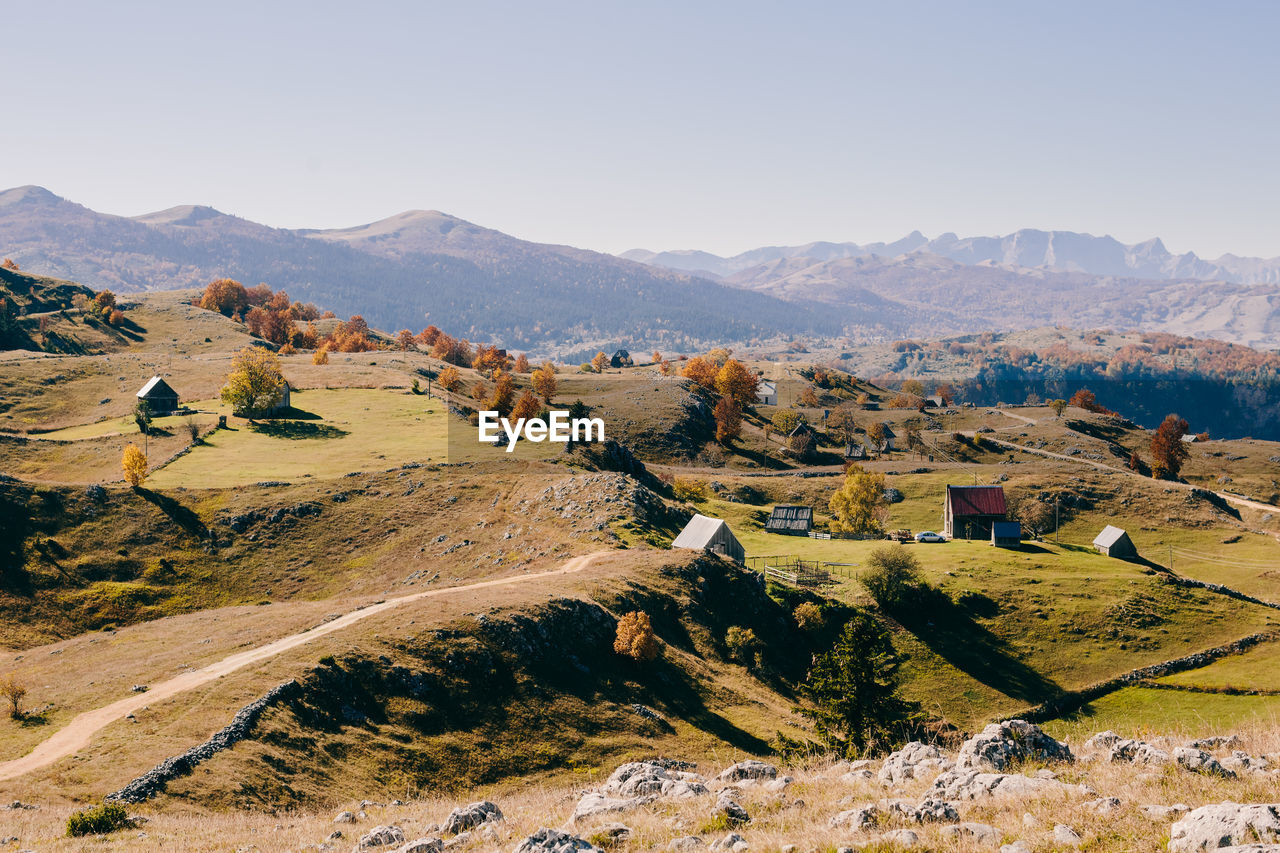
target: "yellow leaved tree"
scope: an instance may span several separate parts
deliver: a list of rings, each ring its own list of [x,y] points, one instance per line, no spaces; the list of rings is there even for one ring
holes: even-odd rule
[[[833,518],[832,527],[835,531],[859,534],[875,534],[882,533],[886,519],[885,475],[866,471],[859,466],[853,465],[847,471],[843,485],[831,496],[829,508]]]
[[[126,480],[132,487],[136,488],[140,486],[147,476],[148,462],[146,455],[133,444],[129,444],[125,449],[122,456],[122,467]]]
[[[222,401],[231,405],[236,416],[250,418],[261,417],[269,412],[283,400],[286,387],[277,356],[272,352],[262,347],[248,346],[234,355],[231,372],[221,393]]]

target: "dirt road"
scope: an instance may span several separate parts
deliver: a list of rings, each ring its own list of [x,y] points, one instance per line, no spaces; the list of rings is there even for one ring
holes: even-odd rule
[[[346,628],[364,619],[421,599],[459,594],[482,589],[535,582],[584,570],[597,558],[610,552],[601,551],[568,560],[557,569],[420,592],[389,599],[348,613],[334,620],[258,647],[231,655],[214,663],[151,686],[147,692],[134,694],[107,705],[82,713],[23,757],[0,763],[0,781],[16,778],[70,756],[89,745],[94,735],[108,725],[145,706],[206,684],[220,677],[311,642],[316,639]]]

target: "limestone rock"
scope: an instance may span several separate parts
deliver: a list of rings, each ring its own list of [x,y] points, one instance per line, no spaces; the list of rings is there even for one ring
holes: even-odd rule
[[[717,780],[724,782],[733,782],[747,780],[767,780],[776,779],[778,771],[775,766],[756,760],[744,760],[728,767],[717,776]]]
[[[937,774],[950,768],[952,763],[937,746],[918,742],[910,742],[898,750],[890,754],[881,767],[879,774],[880,781],[888,785]]]
[[[1013,764],[1030,759],[1071,762],[1074,758],[1069,747],[1046,734],[1035,724],[1016,719],[988,725],[979,734],[968,740],[962,745],[956,760],[956,768],[1005,770]]]
[[[985,824],[970,822],[944,827],[942,831],[943,837],[957,841],[971,840],[983,846],[995,848],[999,847],[1002,839],[1002,833],[995,827]]]
[[[576,823],[585,818],[599,814],[621,812],[652,802],[656,796],[648,795],[629,797],[611,797],[600,791],[588,791],[580,799],[575,808],[571,817],[571,822]]]
[[[722,791],[713,810],[713,815],[722,816],[732,823],[741,824],[750,822],[750,815],[737,801],[730,791]]]
[[[1143,741],[1124,739],[1113,744],[1109,753],[1109,761],[1114,762],[1125,762],[1139,764],[1160,764],[1167,763],[1170,759],[1169,754]]]
[[[674,853],[680,853],[680,851],[700,850],[705,844],[702,839],[696,836],[687,836],[674,839],[668,844],[668,850]]]
[[[457,834],[474,828],[491,821],[502,820],[503,816],[501,811],[494,803],[487,801],[480,801],[452,810],[445,822],[442,832],[446,834]]]
[[[1062,824],[1055,825],[1053,836],[1055,843],[1068,846],[1080,846],[1083,842],[1082,838],[1072,827]]]
[[[404,833],[398,826],[390,825],[376,826],[369,832],[362,836],[357,845],[356,850],[363,851],[391,845],[402,845],[405,841]]]
[[[438,838],[420,838],[409,842],[398,848],[394,853],[442,853],[444,848],[443,841]]]
[[[1123,739],[1116,732],[1109,730],[1094,734],[1084,742],[1084,747],[1087,749],[1109,750],[1114,744]]]
[[[1280,844],[1280,804],[1240,804],[1225,802],[1218,805],[1205,806],[1195,809],[1171,826],[1169,846],[1170,853],[1190,853],[1252,843]]]
[[[347,824],[356,822],[356,817],[351,811],[342,811],[335,816],[333,822],[337,824]]]
[[[1229,778],[1234,778],[1236,774],[1232,771],[1225,769],[1214,757],[1204,750],[1187,747],[1176,747],[1173,752],[1173,758],[1178,765],[1190,771]]]
[[[1000,846],[1000,853],[1032,853],[1032,849],[1025,841],[1017,841],[1010,844]]]
[[[711,850],[732,851],[735,853],[740,853],[748,849],[748,845],[744,837],[736,833],[731,833],[712,843]]]
[[[898,847],[909,849],[920,846],[920,840],[917,833],[909,829],[898,829],[884,833],[880,838],[881,841],[891,843]]]
[[[1085,802],[1082,806],[1100,814],[1108,814],[1117,810],[1121,807],[1121,801],[1115,797],[1103,797]]]
[[[1083,786],[1069,785],[1053,779],[1036,778],[1018,774],[984,773],[973,770],[955,769],[941,775],[933,782],[932,795],[949,800],[972,800],[990,797],[1029,797],[1049,795],[1088,794],[1088,789]]]
[[[1189,748],[1207,750],[1234,748],[1240,745],[1241,741],[1237,735],[1232,734],[1228,736],[1213,736],[1192,741],[1188,744]]]
[[[549,828],[542,828],[524,840],[514,849],[513,853],[578,853],[582,851],[589,853],[602,853],[599,848],[580,838],[558,830]]]
[[[831,818],[830,822],[833,827],[846,828],[862,831],[875,826],[882,817],[882,811],[874,804],[867,804],[858,807],[840,812]]]
[[[704,778],[688,770],[692,765],[674,761],[643,761],[624,764],[615,769],[601,789],[604,793],[617,797],[632,797],[653,794],[680,798],[698,796],[708,793]]]

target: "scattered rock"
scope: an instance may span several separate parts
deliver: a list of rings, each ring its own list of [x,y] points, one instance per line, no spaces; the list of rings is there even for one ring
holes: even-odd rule
[[[1108,814],[1121,808],[1121,801],[1115,797],[1102,797],[1085,802],[1082,806],[1100,814]]]
[[[1057,824],[1054,829],[1053,836],[1055,843],[1070,846],[1080,846],[1083,842],[1082,837],[1071,827],[1064,824]]]
[[[356,818],[354,814],[349,811],[343,811],[334,817],[333,822],[339,824],[347,824],[356,822]]]
[[[899,829],[884,833],[880,838],[881,841],[890,843],[902,848],[912,849],[920,845],[920,839],[916,832],[909,829]]]
[[[503,815],[499,808],[490,801],[480,801],[466,806],[454,809],[449,815],[442,829],[443,833],[453,835],[472,829],[490,821],[503,820]]]
[[[1095,734],[1083,743],[1086,749],[1104,749],[1108,750],[1123,738],[1112,730],[1106,730]]]
[[[617,843],[628,840],[632,834],[632,829],[624,824],[615,822],[602,825],[597,828],[593,834],[595,838],[607,839],[612,843]]]
[[[600,791],[588,791],[580,799],[575,808],[571,817],[571,822],[576,823],[582,819],[595,815],[625,811],[648,803],[656,799],[655,795],[644,795],[632,797],[611,797]]]
[[[880,810],[875,804],[866,804],[859,807],[840,812],[831,818],[830,823],[833,827],[846,828],[862,831],[875,826],[883,816]]]
[[[999,847],[1002,839],[1002,834],[999,829],[986,824],[970,822],[966,822],[951,826],[944,827],[942,831],[943,837],[954,840],[971,840],[983,846]]]
[[[1032,849],[1025,841],[1017,841],[1010,844],[1000,846],[1000,853],[1032,853]]]
[[[602,853],[599,848],[580,838],[551,828],[542,828],[527,838],[516,847],[513,853],[576,853],[576,851],[589,851],[593,853]]]
[[[983,731],[963,744],[957,757],[956,766],[960,768],[1004,770],[1014,763],[1030,759],[1071,762],[1074,758],[1069,747],[1046,734],[1035,724],[1016,719],[987,725]]]
[[[668,844],[668,850],[677,853],[681,851],[698,850],[705,846],[705,844],[702,839],[696,836],[686,836],[674,839]]]
[[[1181,804],[1177,804],[1170,806],[1155,804],[1142,805],[1140,810],[1151,819],[1170,821],[1190,811],[1188,806]]]
[[[1109,760],[1113,762],[1123,762],[1147,764],[1159,764],[1168,762],[1170,758],[1169,754],[1143,741],[1124,739],[1113,744],[1109,753]]]
[[[1251,843],[1280,844],[1280,804],[1244,805],[1228,802],[1217,805],[1204,806],[1194,810],[1172,825],[1168,847],[1171,853],[1192,853]]]
[[[443,841],[438,838],[420,838],[409,842],[398,848],[394,853],[442,853],[444,848]]]
[[[688,770],[694,766],[684,762],[665,760],[632,762],[619,766],[606,781],[601,790],[607,794],[619,797],[632,797],[651,794],[681,798],[703,795],[708,793],[704,778]]]
[[[1089,794],[1089,790],[1084,786],[1068,785],[1056,780],[1031,777],[1015,774],[981,773],[977,771],[956,769],[946,772],[935,779],[932,790],[937,796],[950,800],[973,800],[988,797],[1027,796],[1041,796],[1047,794]]]
[[[737,801],[729,791],[722,791],[712,812],[714,816],[722,816],[732,823],[737,824],[743,824],[750,821],[750,815]]]
[[[1224,768],[1214,757],[1204,750],[1186,747],[1176,747],[1173,753],[1174,759],[1178,765],[1189,771],[1228,778],[1235,778],[1236,774]]]
[[[747,780],[775,779],[778,772],[776,766],[755,760],[745,760],[728,767],[717,776],[717,780],[725,782],[733,782]]]
[[[763,788],[771,793],[784,793],[787,787],[795,781],[792,776],[784,776],[765,783]]]
[[[739,853],[748,849],[748,845],[745,838],[736,833],[730,833],[725,836],[711,845],[712,850],[734,851],[734,853]]]
[[[925,798],[911,813],[909,817],[918,823],[928,823],[932,822],[945,823],[955,823],[959,821],[959,814],[957,809],[950,803],[943,800],[932,798]]]
[[[361,837],[355,849],[362,851],[395,844],[399,845],[405,842],[404,832],[397,826],[389,825],[376,827]]]
[[[879,780],[886,784],[894,784],[931,775],[935,776],[940,772],[950,769],[952,763],[937,746],[917,742],[910,742],[900,749],[890,754],[885,760],[879,772]]]

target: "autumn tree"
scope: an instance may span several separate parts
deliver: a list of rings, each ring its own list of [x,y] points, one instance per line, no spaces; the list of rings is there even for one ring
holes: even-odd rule
[[[226,278],[213,280],[206,288],[200,302],[200,307],[207,310],[216,311],[228,317],[238,314],[244,314],[250,305],[248,292],[240,282]]]
[[[1048,405],[1058,419],[1061,418],[1068,405],[1067,401],[1063,399],[1055,399],[1048,401]]]
[[[312,360],[313,364],[318,365],[327,365],[329,362],[329,348],[327,344],[323,344],[317,349],[313,355]]]
[[[939,383],[935,389],[935,395],[939,397],[944,405],[948,406],[952,405],[955,398],[955,391],[952,385],[948,383]]]
[[[877,451],[882,452],[887,448],[888,440],[888,431],[885,425],[881,422],[875,422],[867,427],[866,433],[868,438],[873,444]]]
[[[397,348],[401,351],[407,351],[414,348],[416,342],[413,333],[406,329],[401,329],[396,336],[396,342]]]
[[[499,370],[504,370],[509,366],[510,360],[506,352],[495,345],[479,345],[476,350],[471,365],[479,374],[492,378]]]
[[[6,257],[0,264],[0,268],[12,271],[20,271],[20,267],[12,258]]]
[[[1190,455],[1182,439],[1189,429],[1188,422],[1175,414],[1169,414],[1163,421],[1153,435],[1150,445],[1150,451],[1152,458],[1152,476],[1159,479],[1177,479],[1183,464]]]
[[[758,384],[756,375],[736,359],[728,359],[715,376],[714,387],[722,395],[732,400],[740,410],[745,409],[756,402]]]
[[[901,383],[900,391],[905,394],[917,397],[923,397],[925,393],[925,389],[923,383],[917,379],[907,379]]]
[[[648,615],[640,610],[626,613],[618,620],[613,648],[616,653],[638,662],[653,661],[659,654],[659,645]]]
[[[799,397],[799,403],[803,406],[809,408],[816,408],[819,404],[819,399],[812,385],[806,385]]]
[[[145,454],[133,444],[129,444],[123,452],[121,463],[126,481],[134,488],[139,488],[147,476],[148,462]]]
[[[536,417],[541,409],[541,404],[538,398],[529,391],[525,391],[516,402],[511,412],[510,419],[512,423],[517,423],[521,420],[528,420]]]
[[[652,362],[656,364],[662,362],[662,356],[660,351],[655,350],[652,354]]]
[[[834,435],[839,437],[842,441],[847,442],[851,441],[856,427],[856,421],[853,410],[849,405],[842,405],[831,412],[827,420],[827,429]]]
[[[752,628],[734,625],[728,628],[724,638],[724,644],[730,658],[746,665],[753,664],[763,645]]]
[[[714,390],[720,369],[714,362],[700,356],[696,356],[688,360],[681,372],[683,376],[690,379],[697,384],[705,388]]]
[[[774,413],[771,419],[771,423],[773,428],[776,433],[782,436],[789,435],[798,426],[805,421],[802,414],[793,410],[787,409],[780,409]]]
[[[727,444],[740,436],[742,425],[742,409],[731,396],[724,396],[717,403],[714,409],[714,415],[716,426],[716,440],[722,444]]]
[[[528,357],[525,353],[521,353],[515,360],[514,365],[514,372],[521,374],[526,374],[530,373],[531,367]]]
[[[590,361],[593,370],[598,373],[603,372],[605,368],[609,366],[609,359],[604,352],[600,351]]]
[[[725,347],[717,347],[709,351],[705,358],[714,365],[718,369],[727,363],[732,354],[732,350]]]
[[[860,466],[852,465],[846,473],[843,484],[832,496],[829,502],[829,508],[833,518],[832,526],[836,531],[867,535],[881,533],[886,520],[885,479],[883,474],[867,471]]]
[[[437,378],[438,384],[450,393],[457,391],[461,384],[461,376],[459,371],[453,366],[449,366],[441,370]]]
[[[514,381],[510,375],[504,372],[499,372],[494,379],[494,390],[487,407],[505,417],[511,413],[514,401],[515,387]]]
[[[22,708],[22,703],[28,692],[26,686],[18,680],[16,674],[10,674],[0,680],[0,697],[9,704],[9,716],[15,720],[21,720],[25,715]]]
[[[551,405],[557,390],[556,370],[554,364],[548,361],[532,373],[531,380],[535,392],[546,404]]]
[[[276,354],[262,347],[250,345],[235,354],[232,363],[232,369],[221,392],[221,400],[230,405],[237,416],[251,418],[260,417],[279,405],[283,399],[286,385]]]

